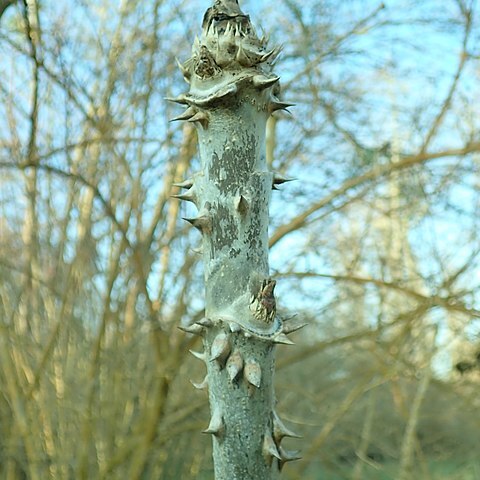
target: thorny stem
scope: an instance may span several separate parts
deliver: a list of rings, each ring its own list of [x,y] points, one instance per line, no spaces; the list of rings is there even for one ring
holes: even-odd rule
[[[215,480],[267,480],[275,478],[285,463],[298,458],[297,453],[284,450],[280,443],[284,436],[296,436],[285,427],[274,410],[275,398],[273,386],[274,348],[276,343],[291,343],[285,335],[288,331],[276,314],[274,291],[275,281],[269,278],[268,255],[268,213],[271,191],[275,184],[288,180],[267,170],[265,142],[266,121],[273,112],[290,106],[279,100],[279,78],[272,73],[272,64],[280,49],[267,50],[267,40],[258,38],[248,16],[241,11],[236,0],[217,0],[205,13],[201,38],[194,41],[191,58],[179,65],[191,91],[172,100],[188,107],[176,120],[194,122],[198,133],[201,171],[177,185],[188,190],[176,197],[193,203],[198,209],[197,216],[185,219],[202,233],[206,291],[205,320],[186,328],[189,332],[203,335],[204,352],[194,354],[206,364],[207,375],[197,388],[208,388],[212,418],[204,433],[212,434]]]

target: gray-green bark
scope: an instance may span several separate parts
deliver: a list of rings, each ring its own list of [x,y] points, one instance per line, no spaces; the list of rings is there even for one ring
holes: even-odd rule
[[[274,292],[275,282],[269,277],[268,254],[268,211],[272,186],[287,180],[266,170],[265,133],[267,119],[274,111],[289,106],[278,100],[279,78],[272,73],[272,63],[280,50],[267,50],[265,39],[258,39],[248,16],[243,14],[234,0],[215,1],[205,14],[201,38],[194,42],[191,59],[179,65],[185,78],[190,84],[190,92],[172,100],[187,106],[186,111],[176,119],[194,122],[197,127],[202,169],[190,179],[178,185],[189,190],[177,197],[194,203],[198,209],[198,216],[187,220],[202,232],[206,293],[206,318],[186,330],[203,336],[204,352],[195,354],[206,363],[207,377],[198,387],[208,388],[211,410],[211,421],[205,432],[213,435],[213,450],[216,480],[274,479],[286,461],[297,459],[297,453],[285,451],[279,444],[284,436],[294,436],[281,422],[274,410],[275,402],[273,383],[275,343],[290,343],[286,336],[289,330],[276,315]]]

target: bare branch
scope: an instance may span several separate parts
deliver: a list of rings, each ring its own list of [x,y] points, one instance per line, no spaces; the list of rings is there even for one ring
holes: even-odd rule
[[[293,276],[303,278],[326,278],[339,281],[345,281],[360,284],[370,284],[398,291],[407,295],[423,303],[432,307],[437,306],[441,306],[447,310],[454,311],[476,318],[480,318],[480,310],[469,308],[453,297],[443,297],[435,294],[430,296],[426,295],[394,282],[388,282],[383,280],[347,275],[320,274],[307,272],[299,272],[297,273],[290,273],[278,276]]]
[[[31,168],[48,172],[59,176],[63,178],[74,180],[89,188],[93,191],[95,196],[101,203],[107,215],[112,221],[118,230],[122,235],[123,239],[130,249],[134,250],[129,240],[125,229],[118,219],[116,217],[113,208],[106,198],[102,194],[97,186],[88,180],[82,175],[78,173],[68,172],[49,165],[26,162],[21,164],[12,162],[0,162],[0,168],[23,170],[27,170]]]
[[[306,224],[307,219],[314,213],[328,205],[351,190],[364,183],[377,180],[393,172],[399,171],[434,160],[442,158],[461,156],[476,152],[480,152],[480,142],[473,142],[466,145],[462,148],[445,150],[437,152],[427,153],[425,152],[410,156],[405,156],[397,162],[384,165],[379,165],[374,167],[369,171],[357,177],[352,178],[344,182],[344,184],[319,201],[315,203],[308,209],[277,229],[270,238],[270,246],[273,246],[289,233],[302,227]]]
[[[457,69],[446,97],[439,112],[426,136],[420,151],[422,154],[426,151],[435,135],[451,105],[453,97],[455,93],[461,76],[467,62],[468,56],[467,46],[472,28],[472,22],[471,11],[462,9],[462,12],[465,18],[465,30],[459,62]]]
[[[17,3],[18,0],[0,0],[0,20],[3,15],[8,7],[13,4]]]

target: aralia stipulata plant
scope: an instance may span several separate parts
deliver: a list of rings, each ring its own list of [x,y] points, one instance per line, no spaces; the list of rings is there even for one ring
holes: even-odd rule
[[[215,480],[269,480],[275,478],[286,462],[299,458],[298,453],[284,449],[281,443],[285,436],[296,437],[283,423],[276,412],[273,382],[275,344],[292,344],[286,335],[300,327],[281,320],[276,313],[274,290],[276,281],[269,277],[268,252],[268,216],[271,190],[288,179],[267,169],[265,147],[266,120],[275,111],[285,109],[290,105],[279,100],[279,77],[272,73],[273,63],[279,52],[279,48],[267,49],[267,39],[258,37],[247,15],[242,12],[236,0],[217,0],[206,12],[203,20],[201,37],[194,40],[191,57],[179,66],[185,79],[190,85],[190,91],[171,100],[184,105],[187,109],[174,120],[193,122],[197,128],[201,168],[192,178],[175,185],[187,191],[175,197],[194,203],[199,211],[196,217],[185,219],[201,232],[205,275],[205,319],[184,328],[187,332],[203,336],[203,353],[192,352],[207,366],[206,378],[196,387],[208,389],[211,413],[211,419],[205,433],[212,434]]]

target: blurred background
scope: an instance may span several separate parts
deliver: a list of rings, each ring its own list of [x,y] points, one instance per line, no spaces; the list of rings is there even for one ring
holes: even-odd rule
[[[280,315],[310,324],[293,336],[297,346],[278,347],[276,383],[279,415],[304,438],[287,441],[289,448],[302,450],[303,459],[285,466],[282,479],[480,480],[480,128],[480,5],[474,0],[385,0],[281,0],[263,3],[245,0],[240,4],[260,30],[269,33],[271,44],[284,46],[274,71],[282,78],[283,98],[297,106],[268,120],[266,157],[272,169],[295,179],[274,192],[271,208],[271,263]],[[170,196],[179,190],[171,185],[199,169],[195,131],[190,124],[168,123],[181,109],[164,100],[187,90],[174,59],[187,60],[209,1],[141,0],[0,0],[0,479],[212,479],[211,438],[200,433],[208,424],[207,396],[189,383],[203,379],[203,369],[187,350],[200,350],[199,340],[177,329],[203,317],[203,269],[199,253],[200,235],[181,219],[193,211]]]

